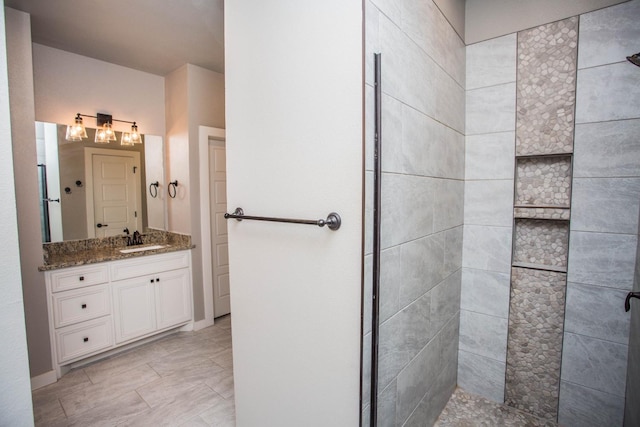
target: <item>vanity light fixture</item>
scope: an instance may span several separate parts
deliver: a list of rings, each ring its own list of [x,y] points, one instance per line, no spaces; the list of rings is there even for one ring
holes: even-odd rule
[[[130,132],[122,132],[121,145],[132,145],[142,143],[142,138],[138,130],[138,127],[135,121],[118,120],[113,118],[108,114],[98,113],[94,116],[77,113],[74,124],[67,126],[66,140],[71,141],[80,141],[88,137],[84,126],[82,117],[89,117],[96,118],[97,126],[94,142],[101,144],[106,144],[117,140],[115,132],[112,126],[113,121],[128,123],[132,124]]]

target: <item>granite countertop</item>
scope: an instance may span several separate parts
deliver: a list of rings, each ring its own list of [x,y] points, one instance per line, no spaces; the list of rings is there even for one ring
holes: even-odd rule
[[[191,242],[191,236],[168,232],[156,230],[142,233],[143,245],[127,246],[124,236],[69,241],[43,244],[44,264],[38,268],[39,272],[75,266],[159,254],[191,249],[195,247]],[[123,253],[119,250],[142,248],[161,244],[163,248],[127,253]]]

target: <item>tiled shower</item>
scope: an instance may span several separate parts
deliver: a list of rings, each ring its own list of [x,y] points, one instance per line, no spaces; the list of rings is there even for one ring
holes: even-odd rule
[[[566,425],[623,425],[630,315],[624,312],[624,298],[633,286],[637,252],[640,205],[640,70],[623,59],[640,47],[640,0],[633,1],[466,46],[432,1],[370,1],[366,3],[367,87],[367,223],[371,223],[373,52],[382,52],[383,92],[382,260],[381,264],[378,426],[432,425],[455,387]],[[365,306],[365,332],[363,425],[368,425],[369,328]],[[367,229],[365,272],[371,270],[371,229]]]

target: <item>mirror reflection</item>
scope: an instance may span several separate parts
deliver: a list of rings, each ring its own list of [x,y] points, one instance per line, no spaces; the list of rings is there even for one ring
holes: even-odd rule
[[[119,235],[127,229],[132,233],[136,230],[165,229],[163,152],[161,136],[143,135],[143,144],[124,146],[117,142],[94,144],[95,129],[86,128],[88,138],[81,141],[67,141],[65,137],[67,126],[59,124],[36,122],[36,131],[41,222],[43,242],[53,242]],[[116,132],[118,142],[121,137],[120,132]]]

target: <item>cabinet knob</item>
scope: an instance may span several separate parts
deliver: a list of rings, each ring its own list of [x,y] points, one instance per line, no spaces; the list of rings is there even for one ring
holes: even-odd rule
[[[88,304],[82,304],[81,307],[82,309],[86,309],[87,305]]]
[[[151,279],[150,282],[153,283],[156,281],[153,279]]]
[[[89,338],[88,337],[84,337],[83,340],[84,342],[88,342],[89,340]]]
[[[84,281],[85,279],[85,277],[84,276],[80,276],[79,279],[80,281]]]
[[[156,282],[159,282],[160,280],[160,278],[158,278],[157,277]]]

